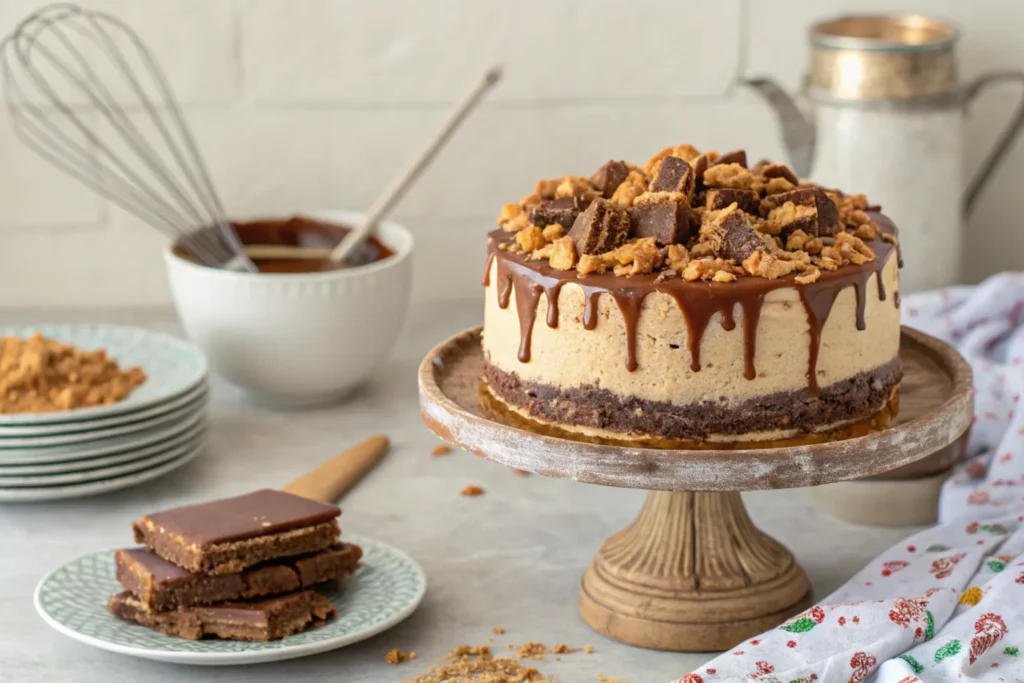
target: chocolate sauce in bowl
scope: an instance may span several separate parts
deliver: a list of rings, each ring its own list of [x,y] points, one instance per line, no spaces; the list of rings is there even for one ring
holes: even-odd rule
[[[332,249],[351,231],[351,227],[302,216],[293,216],[281,219],[265,219],[242,222],[233,221],[232,225],[244,245],[278,245]],[[255,259],[255,263],[261,273],[276,274],[313,273],[343,269],[346,265],[335,263],[329,259],[285,258]],[[375,236],[371,235],[366,243],[370,257],[366,263],[379,261],[394,255],[395,251],[386,246]],[[175,251],[178,255],[189,258],[186,250],[176,246]]]

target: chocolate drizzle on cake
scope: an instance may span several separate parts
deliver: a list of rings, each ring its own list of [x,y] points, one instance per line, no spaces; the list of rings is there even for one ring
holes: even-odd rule
[[[489,242],[488,271],[484,278],[485,286],[489,281],[490,264],[496,259],[498,305],[507,309],[514,288],[521,335],[518,359],[529,363],[532,332],[541,293],[548,299],[546,322],[552,329],[558,326],[558,297],[562,286],[570,281],[582,288],[585,299],[583,326],[589,331],[597,326],[599,297],[604,293],[612,297],[623,317],[626,334],[627,368],[631,372],[637,369],[637,327],[643,300],[650,292],[661,292],[672,297],[685,318],[692,371],[701,370],[700,349],[706,328],[715,313],[721,314],[721,326],[727,331],[735,328],[734,311],[737,305],[742,309],[744,342],[744,377],[750,381],[757,376],[755,362],[758,324],[765,297],[778,288],[796,288],[806,311],[810,338],[808,369],[808,390],[817,396],[817,362],[822,332],[839,292],[848,287],[854,287],[857,306],[857,330],[866,330],[865,309],[868,282],[875,275],[880,300],[887,300],[881,273],[896,247],[885,241],[875,242],[876,258],[861,265],[849,265],[834,271],[823,272],[816,282],[801,285],[791,276],[774,279],[747,277],[731,282],[687,281],[679,278],[663,280],[651,275],[638,275],[626,278],[609,274],[592,274],[580,279],[575,272],[557,270],[541,263],[527,263],[521,256],[500,250],[497,243],[508,237],[498,231]],[[873,212],[872,217],[884,233],[895,234],[895,228],[885,216]],[[897,291],[893,302],[898,308],[900,295]]]
[[[490,286],[490,272],[495,256],[494,252],[489,250],[488,253],[483,276],[481,282],[484,287]]]

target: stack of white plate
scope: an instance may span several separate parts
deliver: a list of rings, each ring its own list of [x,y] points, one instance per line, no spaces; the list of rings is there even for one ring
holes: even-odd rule
[[[69,325],[32,327],[0,328],[0,336],[30,337],[36,331],[47,337],[83,349],[103,349],[124,369],[139,365],[148,378],[124,400],[112,405],[59,412],[24,414],[0,414],[0,502],[41,501],[99,494],[152,480],[186,464],[202,452],[206,430],[207,364],[203,355],[195,346],[167,335],[129,327],[98,325]]]

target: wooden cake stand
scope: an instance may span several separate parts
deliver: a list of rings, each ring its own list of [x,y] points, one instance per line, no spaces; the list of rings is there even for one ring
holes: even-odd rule
[[[478,406],[483,360],[479,327],[462,332],[431,350],[419,370],[420,407],[426,424],[445,441],[511,467],[582,482],[651,490],[639,515],[629,527],[606,540],[584,574],[580,589],[581,616],[597,632],[619,641],[648,648],[681,651],[719,651],[775,626],[810,604],[810,581],[788,550],[755,526],[743,506],[740,491],[811,486],[872,475],[906,465],[954,443],[970,425],[972,410],[970,369],[956,351],[938,339],[904,328],[900,349],[906,373],[901,404],[912,403],[920,416],[862,437],[834,442],[769,449],[719,450],[669,450],[593,444],[516,429],[484,415]],[[941,397],[914,396],[914,387],[926,384],[917,373],[940,373],[953,389]]]

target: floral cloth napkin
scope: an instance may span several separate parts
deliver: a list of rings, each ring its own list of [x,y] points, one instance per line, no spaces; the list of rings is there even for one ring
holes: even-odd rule
[[[845,585],[811,609],[725,653],[675,683],[721,683],[743,681],[766,683],[941,683],[949,682],[1024,683],[1024,404],[1024,273],[1005,273],[974,287],[959,287],[907,296],[902,303],[903,323],[954,344],[974,367],[975,413],[966,462],[958,466],[942,492],[939,514],[940,525],[907,538],[864,567]]]

